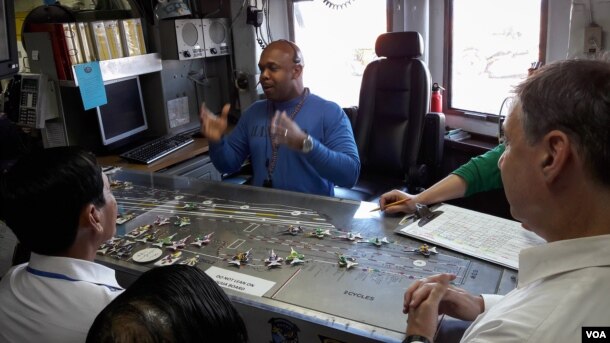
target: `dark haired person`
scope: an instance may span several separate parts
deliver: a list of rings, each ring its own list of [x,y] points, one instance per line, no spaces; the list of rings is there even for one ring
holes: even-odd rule
[[[284,40],[278,40],[271,43],[263,50],[258,64],[260,71],[259,80],[267,99],[255,102],[242,115],[237,125],[227,136],[223,136],[226,130],[229,105],[225,105],[220,116],[213,115],[203,105],[200,113],[202,134],[210,141],[210,156],[216,168],[223,173],[231,173],[239,170],[246,158],[250,157],[253,169],[253,185],[270,187],[300,192],[330,196],[334,195],[334,185],[350,188],[356,183],[360,172],[360,162],[350,122],[340,106],[311,93],[303,85],[304,60],[299,48],[294,43]]]
[[[38,151],[20,158],[8,172],[0,177],[0,216],[24,246],[32,252],[30,262],[13,267],[0,281],[0,342],[83,342],[96,314],[122,291],[115,278],[115,271],[93,262],[98,246],[115,235],[116,227],[117,204],[110,190],[108,179],[102,172],[93,155],[80,149],[72,147],[62,147]]]
[[[247,333],[243,320],[235,309],[226,295],[214,281],[203,271],[195,267],[183,265],[172,265],[152,269],[142,274],[127,290],[112,301],[96,318],[87,337],[88,343],[167,342],[217,342],[238,343],[247,342]]]
[[[610,197],[610,63],[590,60],[570,60],[548,64],[517,87],[517,103],[505,122],[505,150],[499,161],[502,182],[514,218],[522,222],[522,226],[544,238],[549,243],[521,251],[519,258],[519,275],[517,287],[505,296],[490,295],[474,296],[450,284],[455,275],[443,274],[416,281],[404,294],[404,311],[409,313],[406,342],[432,342],[438,323],[438,315],[444,313],[456,318],[474,321],[462,338],[462,342],[580,342],[584,327],[610,326],[610,298],[607,291],[610,280],[610,214],[608,207]]]

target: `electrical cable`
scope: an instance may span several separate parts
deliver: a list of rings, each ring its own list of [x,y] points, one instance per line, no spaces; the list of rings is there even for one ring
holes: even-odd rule
[[[263,12],[266,23],[267,39],[270,42],[274,41],[271,35],[270,22],[270,13],[269,15],[270,8],[269,1],[271,0],[266,0],[266,6],[264,0],[263,3]]]
[[[261,48],[261,49],[265,49],[266,45],[264,41],[259,35],[259,29],[261,28],[255,28],[256,39],[258,43]],[[262,36],[262,31],[261,34]]]
[[[154,13],[155,5],[156,0],[150,0],[150,9],[151,9],[149,14],[151,19],[151,23],[155,23],[156,19],[156,17]]]
[[[232,29],[234,24],[238,18],[239,18],[242,13],[245,6],[247,0],[244,0],[238,12],[235,17],[231,20],[231,25],[229,29],[230,32],[228,33],[230,34],[232,33]]]
[[[130,1],[130,4],[136,5],[134,6],[137,7],[137,10],[140,16],[143,17],[147,15],[147,14],[144,7],[137,1]]]
[[[208,14],[205,15],[204,18],[208,18],[212,16],[218,14],[216,13],[220,13],[223,4],[223,0],[220,0],[219,3],[219,5],[217,9],[213,11]]]
[[[260,27],[255,27],[255,32],[257,40],[262,49],[264,45],[265,46],[266,46],[265,42],[262,36],[262,32],[260,29]]]
[[[240,110],[239,101],[239,89],[236,87],[232,87],[233,91],[230,97],[231,107],[233,111],[232,112],[236,110]],[[236,85],[237,83],[237,73],[240,73],[236,70],[235,66],[234,53],[229,54],[229,65],[231,70],[233,71],[231,77],[231,84]],[[229,35],[232,36],[232,32],[233,26],[237,21],[237,20],[241,15],[246,5],[246,2],[251,3],[247,0],[243,0],[243,1],[236,15],[232,18],[229,29]],[[234,42],[232,41],[233,46],[231,51],[234,51]]]
[[[502,123],[503,125],[503,117],[502,113],[504,108],[508,101],[509,110],[511,105],[512,107],[512,102],[514,98],[510,96],[504,99],[501,104],[500,109],[498,113],[498,138],[501,145],[503,142],[503,135],[504,137]]]

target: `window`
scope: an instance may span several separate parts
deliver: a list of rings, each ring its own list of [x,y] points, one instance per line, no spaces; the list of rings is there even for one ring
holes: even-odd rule
[[[546,28],[546,0],[447,0],[446,39],[446,49],[448,56],[445,67],[446,85],[447,113],[473,113],[497,115],[504,99],[510,95],[514,87],[527,76],[527,71],[534,63],[545,60]]]
[[[361,0],[348,2],[343,0],[334,0],[327,3],[345,4],[336,8],[331,8],[322,1],[303,1],[294,3],[294,19],[295,41],[302,50],[305,62],[304,77],[304,85],[310,88],[312,92],[328,100],[334,101],[343,107],[357,106],[362,75],[367,64],[376,58],[374,47],[376,38],[381,34],[387,32],[386,1],[374,0]]]

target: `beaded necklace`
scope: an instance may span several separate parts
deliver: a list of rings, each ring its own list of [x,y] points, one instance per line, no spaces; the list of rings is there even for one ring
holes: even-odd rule
[[[271,140],[272,152],[271,160],[268,159],[266,164],[268,173],[267,178],[263,181],[263,186],[269,188],[273,187],[272,175],[277,163],[279,146],[276,139],[272,136],[269,130],[269,139]],[[293,120],[299,112],[304,104],[305,101],[310,92],[308,88],[305,88],[302,94],[299,102],[290,114],[290,119]],[[272,104],[273,111],[271,111],[270,116],[274,115],[275,109],[275,104]],[[268,112],[271,110],[270,106],[270,102],[267,102]],[[270,131],[270,125],[269,128]]]

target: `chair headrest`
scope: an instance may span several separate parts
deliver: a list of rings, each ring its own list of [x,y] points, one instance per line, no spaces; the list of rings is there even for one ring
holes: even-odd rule
[[[382,34],[377,38],[375,45],[375,51],[377,56],[390,58],[405,57],[417,58],[422,56],[424,50],[423,39],[419,32],[411,31],[406,32],[390,32]]]

